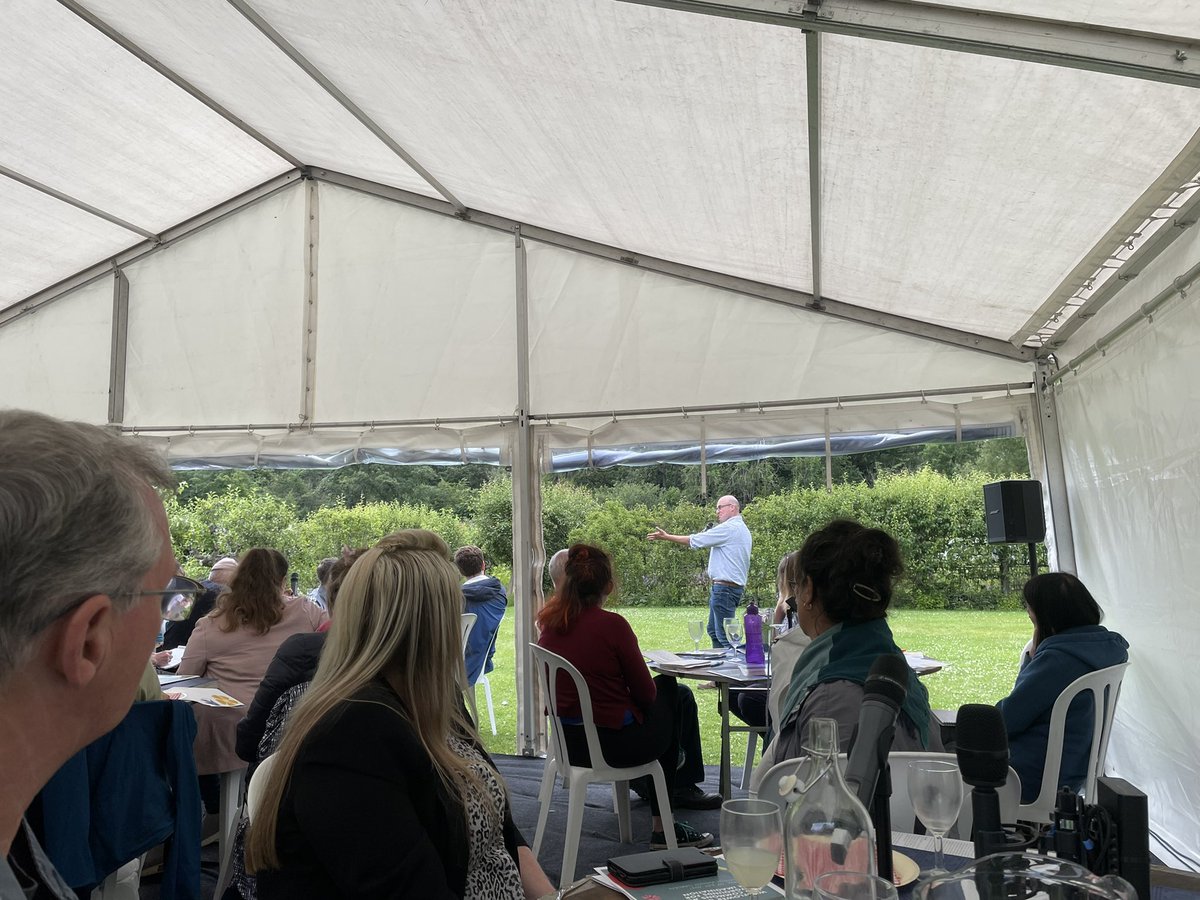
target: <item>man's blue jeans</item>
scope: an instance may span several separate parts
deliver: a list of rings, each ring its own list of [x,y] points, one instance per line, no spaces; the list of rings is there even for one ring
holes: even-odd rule
[[[714,648],[721,647],[726,649],[730,646],[724,631],[723,620],[734,616],[737,608],[740,603],[744,592],[744,588],[714,582],[711,586],[710,599],[710,611],[707,631]]]

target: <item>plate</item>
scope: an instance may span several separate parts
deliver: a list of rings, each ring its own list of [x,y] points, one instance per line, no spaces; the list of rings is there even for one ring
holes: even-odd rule
[[[907,856],[897,851],[893,851],[893,881],[897,888],[907,887],[918,880],[920,873],[920,867],[916,862]]]

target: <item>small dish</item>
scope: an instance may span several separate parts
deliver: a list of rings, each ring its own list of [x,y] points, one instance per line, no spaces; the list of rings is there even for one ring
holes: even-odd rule
[[[914,860],[899,852],[893,850],[893,882],[898,889],[906,887],[916,882],[920,875],[920,867]]]

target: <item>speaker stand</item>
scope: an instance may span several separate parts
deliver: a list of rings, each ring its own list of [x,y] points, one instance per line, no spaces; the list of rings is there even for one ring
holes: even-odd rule
[[[1035,577],[1038,573],[1037,546],[1036,544],[1032,542],[1028,544],[1028,549],[1030,573],[1030,578]]]

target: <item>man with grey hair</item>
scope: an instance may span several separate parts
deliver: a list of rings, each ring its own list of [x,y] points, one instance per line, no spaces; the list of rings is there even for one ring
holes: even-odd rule
[[[552,582],[554,592],[557,593],[561,588],[565,574],[565,568],[568,555],[568,550],[564,548],[553,554],[548,563],[548,572]]]
[[[128,711],[153,646],[176,565],[164,506],[155,490],[173,482],[169,468],[151,449],[100,428],[19,410],[0,410],[0,773],[0,897],[75,897],[45,857],[22,815],[40,789],[70,756],[116,726]]]
[[[707,631],[714,648],[730,646],[723,625],[724,619],[733,617],[741,601],[748,578],[752,544],[751,535],[742,518],[739,500],[731,495],[724,495],[717,501],[717,524],[709,526],[701,532],[690,535],[677,535],[668,533],[660,526],[646,536],[649,541],[664,540],[695,549],[711,549],[707,570],[711,583]]]

